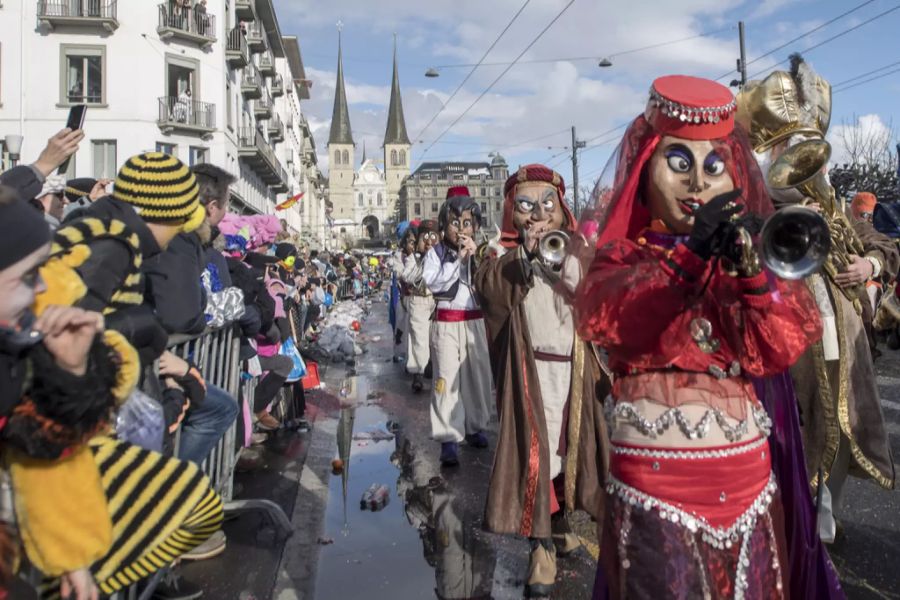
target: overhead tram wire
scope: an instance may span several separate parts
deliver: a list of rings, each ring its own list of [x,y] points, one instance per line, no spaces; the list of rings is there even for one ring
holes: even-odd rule
[[[424,150],[423,156],[445,135],[457,124],[461,121],[464,116],[500,81],[527,51],[531,49],[543,36],[575,2],[575,0],[570,0],[540,32],[522,51],[510,65],[500,73],[482,93]]]
[[[836,34],[820,42],[802,50],[800,52],[805,54],[826,44],[852,32],[885,16],[895,11],[900,10],[900,4],[897,5],[851,27]],[[771,67],[748,76],[748,79],[752,79],[769,71],[772,67]],[[790,59],[785,59],[771,66],[781,65]]]
[[[881,67],[842,81],[837,83],[832,84],[832,89],[839,88],[845,85],[860,79],[870,76],[874,74],[885,70],[900,64],[900,60]]]
[[[707,37],[735,29],[735,26],[730,26],[722,29],[706,32],[687,37],[666,41],[603,55],[608,58],[616,57],[689,41],[700,38]],[[482,66],[488,67],[493,66],[508,66],[514,64],[537,64],[570,61],[569,62],[590,60],[595,61],[602,55],[598,54],[589,56],[563,57],[536,59],[518,61],[514,63],[510,62],[501,62],[479,63]],[[465,62],[460,64],[434,65],[434,69],[441,69],[464,68],[474,66]]]
[[[431,119],[413,139],[418,140],[433,123],[462,88],[466,82],[467,82],[500,40],[510,28],[529,4],[531,0],[526,0],[493,42],[484,53],[478,63],[474,64],[469,72],[435,114]]]
[[[807,31],[788,41],[776,47],[769,50],[763,54],[747,62],[747,66],[751,65],[766,57],[771,55],[812,34],[876,1],[877,0],[868,0]],[[730,71],[716,78],[717,81],[730,76],[734,71]]]
[[[888,76],[898,73],[900,73],[900,67],[889,71],[852,84],[835,90],[833,89],[834,94],[846,91],[870,82],[881,79]]]

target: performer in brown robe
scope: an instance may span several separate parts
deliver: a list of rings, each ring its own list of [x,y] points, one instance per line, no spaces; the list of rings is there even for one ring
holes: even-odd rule
[[[602,510],[602,488],[606,465],[606,430],[601,404],[610,387],[594,348],[576,337],[569,298],[576,284],[558,266],[540,260],[537,244],[548,232],[575,231],[576,220],[564,202],[564,181],[559,174],[541,165],[522,166],[506,183],[501,244],[506,251],[502,256],[484,258],[475,275],[475,286],[486,322],[500,421],[500,430],[486,507],[485,528],[492,532],[527,536],[532,542],[526,597],[549,595],[556,577],[556,555],[572,553],[580,546],[568,528],[566,512],[581,508],[599,521]]]
[[[840,506],[847,474],[870,478],[887,489],[893,489],[895,477],[894,466],[879,397],[866,326],[872,322],[872,310],[864,285],[870,279],[890,283],[900,264],[900,256],[890,238],[879,233],[866,221],[849,222],[825,178],[823,189],[828,191],[823,198],[805,199],[828,220],[832,233],[831,261],[836,267],[836,273],[813,274],[806,280],[821,313],[824,329],[822,340],[811,347],[791,369],[801,412],[808,471],[815,488],[821,475],[827,481],[819,507],[819,530],[822,541],[833,542],[836,532],[834,513]],[[764,172],[773,161],[792,145],[810,139],[825,139],[831,116],[831,88],[797,55],[793,55],[791,72],[775,71],[764,80],[749,82],[738,98],[738,120],[747,130]],[[777,208],[805,200],[799,190],[771,190]]]

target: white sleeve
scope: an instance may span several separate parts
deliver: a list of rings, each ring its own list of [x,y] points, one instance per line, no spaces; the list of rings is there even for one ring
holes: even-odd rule
[[[400,275],[400,279],[406,283],[412,285],[416,285],[421,280],[421,268],[419,262],[416,258],[415,254],[407,256],[403,266],[403,269]]]
[[[446,291],[459,279],[460,263],[458,260],[442,263],[433,247],[426,255],[424,260],[423,275],[424,283],[433,294],[439,294]]]

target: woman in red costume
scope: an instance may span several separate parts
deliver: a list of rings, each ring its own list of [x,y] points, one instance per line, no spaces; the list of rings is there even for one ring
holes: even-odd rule
[[[670,75],[654,81],[646,111],[629,126],[615,160],[615,175],[610,187],[598,186],[596,211],[580,228],[593,254],[576,299],[576,324],[581,335],[606,349],[615,378],[610,409],[611,447],[606,513],[600,557],[611,598],[782,598],[788,593],[781,506],[767,439],[771,422],[755,393],[751,378],[783,373],[822,333],[813,299],[802,285],[774,279],[762,271],[748,233],[747,216],[767,217],[773,210],[762,178],[744,134],[734,126],[734,98],[727,88],[710,80]]]

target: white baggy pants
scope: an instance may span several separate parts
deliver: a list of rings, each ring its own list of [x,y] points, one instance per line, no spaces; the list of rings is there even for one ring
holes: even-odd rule
[[[433,390],[431,408],[432,439],[441,442],[459,442],[469,435],[485,430],[489,424],[490,415],[492,379],[485,326],[482,318],[456,322],[436,321],[431,328],[431,353],[433,373]]]
[[[407,371],[412,374],[423,374],[430,359],[430,341],[431,317],[435,307],[435,302],[433,296],[424,296],[412,295],[409,299],[408,311],[407,354]]]

